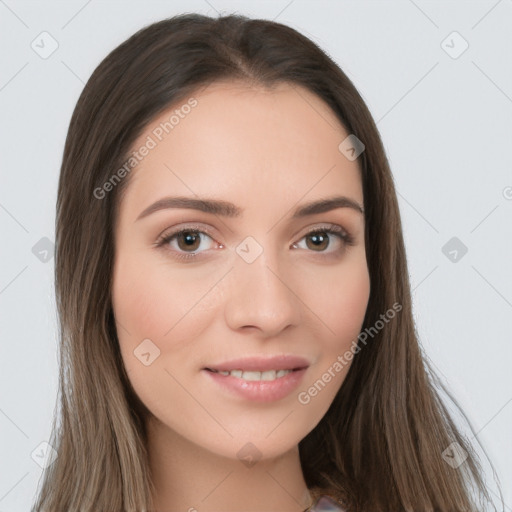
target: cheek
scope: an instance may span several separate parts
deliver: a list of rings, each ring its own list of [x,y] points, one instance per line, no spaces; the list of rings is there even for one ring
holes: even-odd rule
[[[154,361],[160,363],[165,360],[165,356],[171,354],[178,355],[181,349],[190,349],[190,341],[196,339],[214,314],[208,300],[201,299],[212,285],[200,279],[192,279],[187,272],[169,272],[168,268],[163,264],[127,257],[117,260],[114,274],[112,300],[117,326],[117,331],[123,359],[128,370],[139,362],[133,355],[143,340],[151,340],[160,352],[159,358]]]
[[[190,377],[187,372],[199,365],[190,356],[198,352],[197,343],[215,315],[214,309],[208,300],[201,299],[212,285],[208,280],[192,279],[190,273],[172,272],[159,262],[139,259],[126,255],[115,264],[112,298],[121,355],[129,379],[137,395],[150,411],[163,419],[165,423],[177,427],[175,418],[166,416],[172,408],[183,411],[190,407],[190,397],[179,383],[184,382]]]
[[[357,337],[362,326],[368,303],[370,292],[370,279],[365,260],[361,258],[352,264],[342,265],[335,271],[328,269],[323,272],[317,271],[313,274],[308,275],[302,286],[304,301],[314,314],[317,319],[317,325],[321,330],[318,334],[324,341],[324,349],[340,349]]]
[[[314,385],[315,378],[329,379],[328,391],[322,392],[322,397],[318,402],[324,402],[324,407],[331,401],[342,384],[354,358],[352,353],[346,357],[347,351],[355,350],[358,337],[360,333],[366,312],[370,293],[370,279],[365,259],[361,257],[340,266],[335,273],[331,269],[323,273],[316,272],[314,281],[307,289],[307,303],[315,313],[317,328],[316,338],[320,355],[315,371],[315,375],[310,384]],[[331,371],[329,375],[323,373]]]
[[[304,411],[317,421],[326,413],[342,385],[351,366],[356,348],[357,338],[360,333],[368,303],[370,291],[370,281],[366,264],[361,260],[356,264],[340,268],[340,272],[328,274],[323,280],[317,273],[316,286],[309,288],[308,298],[314,306],[313,310],[317,316],[318,331],[315,338],[320,356],[312,369],[310,376],[301,388],[298,397],[298,402],[304,407]]]
[[[338,285],[333,287],[331,298],[332,302],[330,313],[332,317],[332,328],[345,342],[349,337],[350,341],[357,337],[360,331],[364,318],[368,304],[370,289],[369,275],[366,267],[362,268],[357,267],[350,274],[345,276],[342,282]]]

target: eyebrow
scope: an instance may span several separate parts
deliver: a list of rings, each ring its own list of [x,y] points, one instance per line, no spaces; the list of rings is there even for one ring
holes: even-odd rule
[[[139,215],[136,220],[137,221],[157,211],[176,208],[191,209],[198,210],[207,213],[231,218],[240,217],[244,210],[230,202],[221,200],[205,199],[201,199],[186,197],[165,197],[153,203],[143,210]],[[317,200],[303,205],[296,209],[293,214],[292,219],[301,218],[307,216],[326,212],[339,208],[349,208],[363,214],[365,209],[356,201],[345,196],[335,196],[329,198]]]

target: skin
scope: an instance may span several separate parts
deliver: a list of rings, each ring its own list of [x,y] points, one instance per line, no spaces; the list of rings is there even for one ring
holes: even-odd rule
[[[351,345],[360,331],[371,291],[364,242],[364,214],[344,207],[294,220],[290,218],[296,206],[335,195],[344,195],[363,205],[362,183],[357,162],[348,160],[337,147],[348,134],[325,102],[304,88],[282,84],[273,91],[236,82],[217,82],[193,94],[199,103],[131,172],[131,181],[122,200],[115,230],[116,254],[113,279],[113,305],[122,357],[134,390],[151,413],[147,420],[150,467],[156,490],[154,497],[157,511],[264,511],[299,512],[311,503],[300,465],[298,443],[321,421],[346,377],[350,362],[305,406],[298,401],[298,394],[313,385]],[[253,355],[298,354],[311,362],[300,386],[284,399],[266,403],[248,401],[224,391],[201,369],[215,362]],[[159,198],[177,196],[225,199],[244,209],[241,218],[231,218],[188,209],[163,209],[137,220],[140,213]],[[190,250],[179,236],[159,248],[155,245],[161,234],[170,233],[174,228],[189,227],[188,222],[210,230]],[[318,249],[307,234],[312,228],[338,225],[354,237],[354,245],[348,246],[333,233]],[[250,265],[234,250],[247,236],[251,235],[264,250]],[[149,339],[161,352],[148,366],[133,354],[144,339]],[[236,453],[249,442],[258,448],[262,458],[248,468]],[[159,123],[169,119],[171,111],[185,103],[186,99],[153,120],[132,147],[139,148]],[[179,260],[175,256],[186,251],[200,253],[196,260]]]

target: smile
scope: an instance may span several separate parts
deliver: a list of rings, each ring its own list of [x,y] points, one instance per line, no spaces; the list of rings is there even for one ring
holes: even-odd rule
[[[288,370],[283,369],[279,370],[253,371],[232,370],[230,371],[224,371],[208,370],[217,373],[222,375],[235,377],[240,378],[247,381],[271,381],[282,377],[295,370]]]

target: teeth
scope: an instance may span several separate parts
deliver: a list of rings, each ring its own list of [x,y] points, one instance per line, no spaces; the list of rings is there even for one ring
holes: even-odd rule
[[[234,370],[230,371],[222,371],[216,372],[226,376],[230,375],[234,377],[241,378],[248,381],[257,381],[261,380],[266,381],[270,381],[285,376],[293,370],[280,370],[276,371],[274,370],[259,372],[261,371],[251,371]]]

